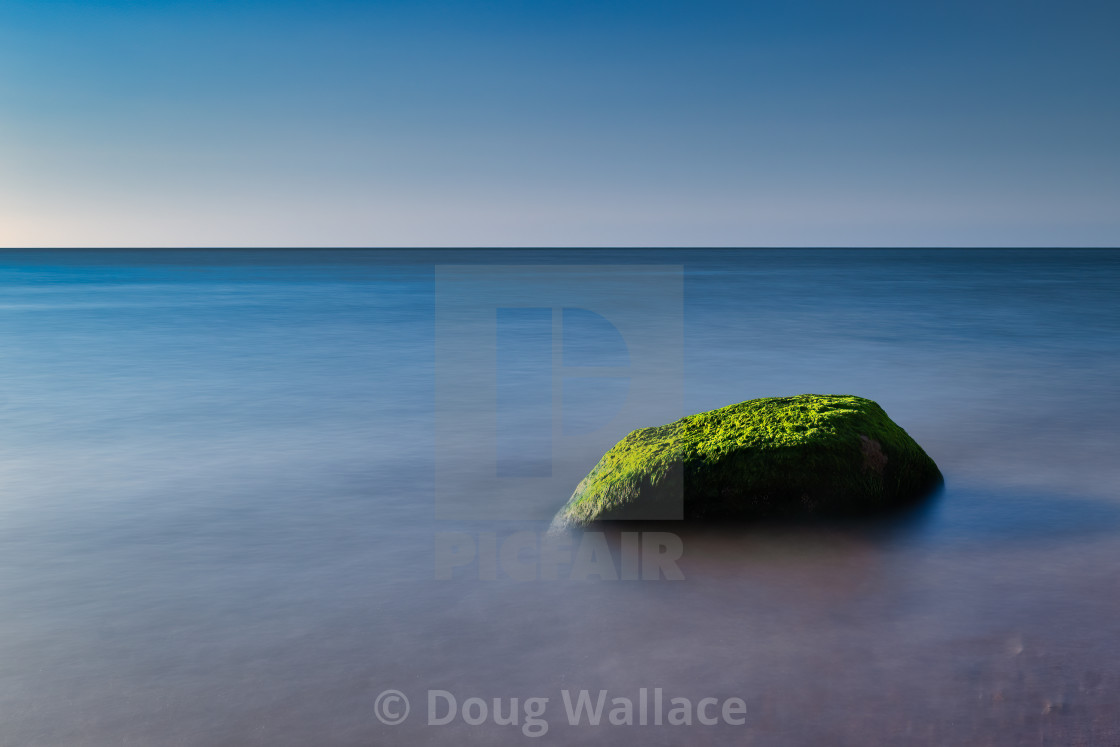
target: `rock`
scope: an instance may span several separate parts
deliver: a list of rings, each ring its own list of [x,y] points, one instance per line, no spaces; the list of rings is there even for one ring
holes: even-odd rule
[[[852,395],[806,395],[758,399],[687,417],[667,425],[633,431],[609,450],[577,487],[566,506],[557,515],[553,526],[582,526],[598,520],[655,519],[724,520],[800,517],[831,517],[881,512],[921,499],[942,483],[941,472],[922,448],[873,401]]]

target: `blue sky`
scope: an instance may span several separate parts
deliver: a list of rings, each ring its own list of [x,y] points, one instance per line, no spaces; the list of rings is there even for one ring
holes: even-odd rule
[[[489,2],[75,2],[7,0],[0,5],[0,246],[215,245],[495,246],[556,245],[866,246],[1120,245],[1120,6],[1103,2],[831,2],[613,1],[493,0]]]

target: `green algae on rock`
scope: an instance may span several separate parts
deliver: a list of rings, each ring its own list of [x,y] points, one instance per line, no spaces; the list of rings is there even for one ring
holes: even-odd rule
[[[663,519],[722,520],[859,515],[887,510],[918,500],[943,482],[935,463],[903,429],[893,422],[876,402],[853,395],[806,395],[757,399],[686,417],[666,425],[633,431],[608,451],[580,484],[553,523],[557,526],[583,526],[599,520]]]

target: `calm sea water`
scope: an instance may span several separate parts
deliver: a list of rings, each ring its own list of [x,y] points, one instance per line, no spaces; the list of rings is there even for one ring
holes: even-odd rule
[[[1120,459],[1120,302],[1120,252],[1094,251],[233,251],[0,253],[0,744],[22,745],[696,744],[1107,744],[1120,740]],[[601,451],[633,428],[755,397],[804,393],[853,393],[877,400],[937,461],[947,479],[945,491],[906,521],[871,525],[679,531],[683,580],[637,581],[511,576],[502,560],[486,564],[517,531],[536,537]],[[563,690],[638,699],[640,688],[662,688],[665,697],[743,699],[743,726],[568,726]],[[533,290],[542,300],[496,314],[494,338],[450,339],[437,311],[450,265],[469,265],[490,283],[474,300]],[[446,690],[457,699],[549,697],[543,739],[494,722],[427,725],[427,690]],[[392,727],[378,719],[377,696],[391,687],[412,700],[408,719]],[[438,578],[448,536],[468,539],[475,559]],[[462,416],[436,390],[465,383],[477,416]],[[606,373],[557,384],[573,361]],[[601,302],[617,329],[584,312]]]

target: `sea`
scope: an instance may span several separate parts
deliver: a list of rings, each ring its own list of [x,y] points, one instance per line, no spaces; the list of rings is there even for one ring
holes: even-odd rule
[[[1044,745],[1120,744],[1120,251],[840,249],[100,250],[0,251],[0,744],[8,746],[468,745],[473,744]],[[905,516],[837,523],[689,527],[670,522],[558,532],[549,522],[602,453],[632,430],[745,400],[805,393],[857,395],[875,400],[939,464],[946,485]]]

